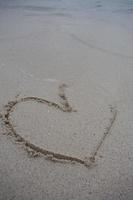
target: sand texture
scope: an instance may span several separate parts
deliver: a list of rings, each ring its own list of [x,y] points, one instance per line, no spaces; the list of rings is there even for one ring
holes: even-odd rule
[[[133,102],[133,31],[132,27],[125,23],[126,18],[117,16],[115,21],[115,15],[110,20],[109,12],[106,17],[94,9],[101,9],[101,4],[96,4],[92,13],[92,10],[87,14],[76,7],[75,4],[69,1],[59,1],[54,4],[54,1],[46,2],[38,1],[38,6],[35,2],[30,0],[24,3],[1,1],[0,6],[0,125],[0,200],[94,200],[133,200],[133,194]]]

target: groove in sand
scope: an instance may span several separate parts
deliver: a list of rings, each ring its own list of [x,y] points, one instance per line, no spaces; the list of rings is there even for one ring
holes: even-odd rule
[[[77,111],[75,110],[71,107],[65,94],[65,90],[66,84],[61,84],[59,87],[59,94],[58,94],[62,101],[62,106],[59,105],[59,104],[46,100],[42,98],[36,97],[26,97],[22,98],[12,101],[9,102],[4,106],[5,110],[4,114],[0,114],[0,119],[1,117],[3,121],[5,126],[7,127],[10,132],[11,135],[14,136],[17,142],[24,145],[26,148],[27,146],[27,151],[30,152],[28,149],[29,148],[33,154],[33,156],[37,156],[38,154],[42,154],[48,157],[50,159],[49,160],[57,162],[62,161],[67,161],[73,163],[79,163],[89,168],[90,167],[95,163],[96,157],[100,148],[104,142],[112,127],[116,118],[117,112],[114,108],[111,109],[112,117],[110,120],[110,124],[109,125],[106,129],[106,131],[103,135],[103,136],[97,145],[97,146],[91,157],[87,159],[79,159],[81,158],[66,155],[45,149],[35,145],[29,141],[25,140],[22,136],[17,133],[10,119],[10,115],[13,111],[16,105],[22,102],[33,101],[40,103],[45,104],[48,106],[51,106],[64,112],[73,112]]]

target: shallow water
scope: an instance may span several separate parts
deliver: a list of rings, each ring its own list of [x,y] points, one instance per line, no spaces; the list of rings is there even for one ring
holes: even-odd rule
[[[15,0],[1,0],[0,3],[0,7],[4,9],[5,8],[9,8],[20,9],[37,12],[53,12],[57,11],[63,13],[80,13],[88,15],[91,13],[96,13],[103,16],[103,14],[105,18],[109,15],[111,17],[119,15],[123,15],[126,17],[133,17],[133,1],[131,0],[50,0],[52,1],[44,0],[37,0],[39,1],[31,0],[26,0],[28,1],[23,0],[19,1]]]

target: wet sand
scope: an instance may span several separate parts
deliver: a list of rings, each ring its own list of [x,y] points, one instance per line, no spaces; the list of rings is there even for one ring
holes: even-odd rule
[[[112,115],[109,108],[114,107],[117,111],[117,116],[106,138],[98,150],[94,164],[90,169],[79,163],[72,164],[71,162],[53,162],[49,159],[43,156],[37,157],[31,157],[27,152],[22,144],[16,144],[16,140],[10,135],[8,129],[0,118],[0,200],[45,199],[51,200],[56,199],[80,199],[84,200],[93,199],[99,200],[108,199],[126,199],[131,200],[133,196],[132,186],[133,182],[133,147],[132,143],[133,139],[132,131],[133,125],[133,107],[132,103],[133,97],[133,41],[132,30],[124,27],[126,26],[101,19],[98,20],[96,16],[90,15],[90,18],[83,15],[72,13],[46,7],[40,11],[39,5],[35,11],[33,7],[19,7],[15,6],[11,8],[6,6],[0,9],[0,112],[3,113],[4,107],[8,102],[25,97],[32,96],[42,98],[55,103],[61,105],[59,94],[59,85],[65,83],[67,86],[65,93],[69,103],[78,112],[62,112],[46,105],[39,104],[36,102],[24,102],[17,105],[11,114],[10,118],[16,130],[22,137],[41,148],[57,153],[81,159],[81,160],[88,159],[93,155],[99,143],[108,129]]]

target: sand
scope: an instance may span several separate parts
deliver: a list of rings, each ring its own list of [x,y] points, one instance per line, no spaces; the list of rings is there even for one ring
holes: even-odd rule
[[[15,140],[8,132],[1,118],[0,121],[0,200],[21,200],[38,199],[57,200],[61,199],[68,200],[85,200],[124,199],[131,200],[133,197],[133,136],[132,132],[133,126],[133,107],[132,103],[133,99],[133,41],[132,30],[115,22],[98,19],[95,15],[87,18],[83,15],[54,11],[47,8],[45,12],[40,11],[35,12],[33,8],[29,7],[21,8],[17,7],[5,7],[0,9],[0,52],[0,112],[2,113],[6,104],[10,101],[24,97],[33,96],[43,98],[61,105],[58,88],[60,84],[65,83],[67,86],[65,93],[70,104],[78,112],[65,112],[34,102],[27,102],[18,104],[15,108],[10,117],[17,133],[32,143],[40,147],[65,155],[79,158],[83,160],[91,157],[100,141],[110,124],[112,117],[110,106],[117,110],[117,116],[106,138],[97,152],[95,164],[90,168],[78,163],[53,162],[47,159],[43,156],[33,158],[28,154],[23,145],[17,144]]]

